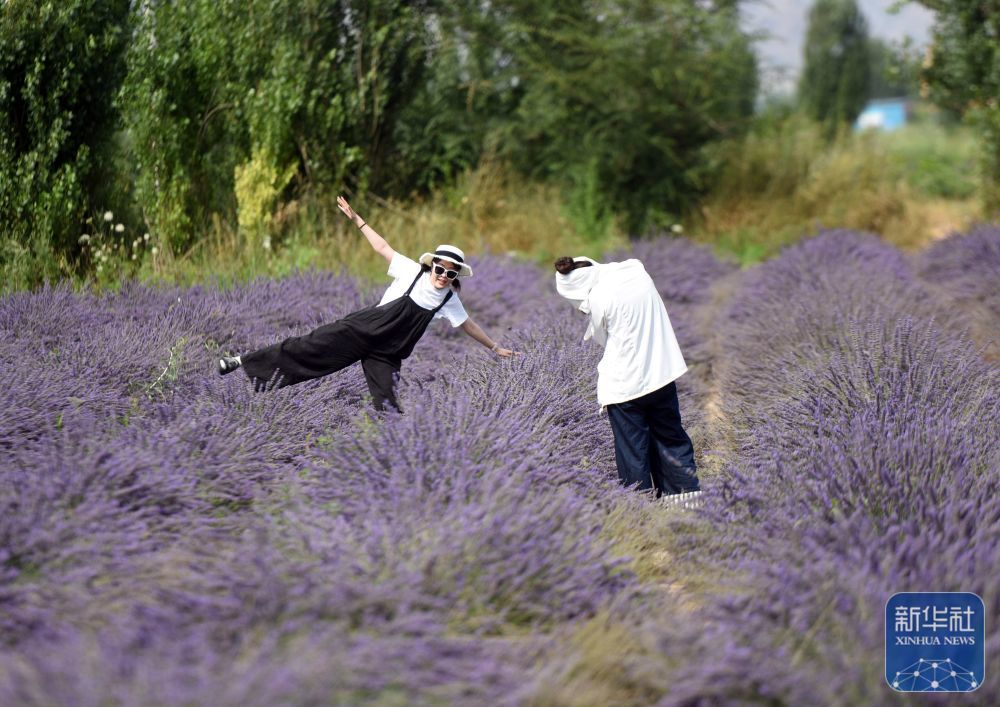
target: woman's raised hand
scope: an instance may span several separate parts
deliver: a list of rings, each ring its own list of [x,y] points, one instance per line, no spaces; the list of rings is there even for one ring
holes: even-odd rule
[[[357,223],[360,219],[356,213],[349,204],[347,200],[342,196],[337,196],[337,206],[351,221]]]

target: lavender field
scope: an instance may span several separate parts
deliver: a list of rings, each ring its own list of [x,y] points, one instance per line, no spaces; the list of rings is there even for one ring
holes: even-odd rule
[[[0,705],[200,705],[805,704],[858,705],[903,703],[883,681],[883,606],[895,591],[959,591],[979,593],[987,607],[987,681],[965,703],[1000,704],[1000,347],[1000,227],[980,227],[910,256],[867,234],[832,230],[787,249],[777,258],[743,272],[683,239],[646,240],[604,259],[641,258],[660,287],[691,370],[678,381],[683,414],[696,446],[704,491],[699,508],[687,509],[638,496],[618,486],[610,428],[594,397],[598,348],[581,344],[584,322],[555,293],[550,271],[504,257],[480,256],[461,297],[472,315],[497,339],[525,355],[500,361],[446,326],[435,324],[404,366],[400,398],[406,414],[375,415],[358,366],[323,380],[256,395],[243,375],[216,376],[216,356],[269,344],[376,301],[384,285],[319,271],[223,290],[210,284],[183,290],[127,284],[116,293],[80,294],[62,286],[5,296],[0,308]]]

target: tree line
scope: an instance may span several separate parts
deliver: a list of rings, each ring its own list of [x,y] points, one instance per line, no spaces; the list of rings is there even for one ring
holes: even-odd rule
[[[514,0],[7,0],[0,2],[0,271],[32,272],[33,282],[57,278],[78,268],[79,240],[108,209],[180,253],[190,249],[218,217],[251,235],[264,234],[275,208],[294,199],[337,191],[405,199],[435,191],[484,159],[501,159],[525,179],[556,181],[597,220],[612,212],[635,234],[687,212],[709,188],[715,168],[712,145],[744,134],[753,119],[759,81],[753,39],[739,25],[739,0],[555,0],[543,3]],[[844,86],[849,67],[832,78],[805,81],[802,100],[821,119],[850,120],[858,97]],[[842,14],[855,0],[817,0]],[[960,103],[969,97],[949,88],[948,99]],[[940,87],[952,84],[930,73]]]
[[[37,260],[40,276],[54,276],[51,252],[70,265],[85,221],[108,208],[142,223],[178,252],[191,247],[215,214],[253,230],[276,204],[297,195],[342,189],[403,198],[433,190],[488,155],[508,162],[527,178],[558,179],[579,191],[591,190],[639,229],[663,213],[677,213],[705,186],[703,150],[708,143],[742,131],[752,113],[757,79],[751,40],[740,30],[735,1],[631,0],[528,2],[521,0],[183,0],[65,0],[41,3],[11,0],[0,5],[0,258]]]

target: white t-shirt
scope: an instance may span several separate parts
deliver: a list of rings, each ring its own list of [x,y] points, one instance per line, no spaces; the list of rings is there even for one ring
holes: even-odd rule
[[[598,401],[602,406],[625,402],[655,391],[680,377],[687,369],[665,307],[655,285],[640,261],[633,259],[622,262],[599,265],[599,276],[586,301],[589,308],[592,338],[606,348],[598,367]]]
[[[396,251],[389,264],[388,275],[394,278],[381,299],[379,305],[391,302],[405,295],[407,289],[421,270],[421,265]],[[433,310],[441,304],[450,288],[437,289],[432,285],[429,272],[418,279],[409,295],[415,303],[424,309]],[[434,318],[447,318],[453,327],[458,327],[468,319],[468,315],[463,306],[457,293],[453,292],[445,305],[436,313]]]

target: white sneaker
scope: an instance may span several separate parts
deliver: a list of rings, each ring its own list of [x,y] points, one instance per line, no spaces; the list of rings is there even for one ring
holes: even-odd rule
[[[225,375],[234,371],[241,367],[241,361],[239,357],[234,357],[224,356],[218,360],[218,369],[219,375]]]
[[[701,491],[685,492],[662,496],[660,500],[665,505],[686,508],[697,508],[701,506]]]

